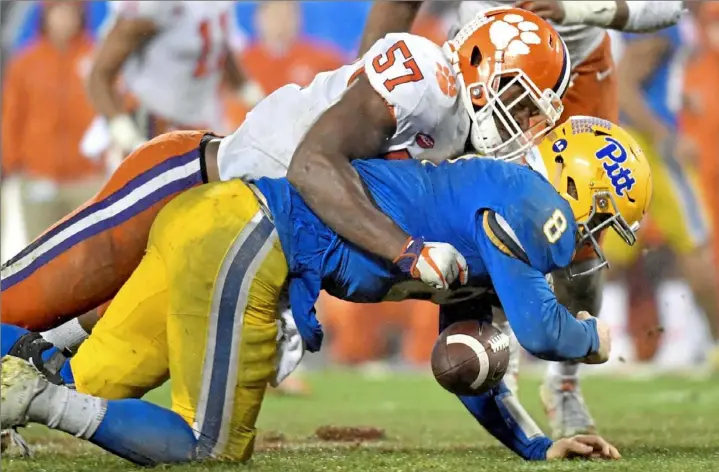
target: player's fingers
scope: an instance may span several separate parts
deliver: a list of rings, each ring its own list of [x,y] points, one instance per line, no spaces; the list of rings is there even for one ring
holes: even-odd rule
[[[431,268],[435,273],[434,279],[436,279],[429,283],[439,290],[445,290],[449,288],[449,283],[447,279],[450,275],[445,276],[442,272],[437,266],[435,261],[432,261]]]
[[[581,435],[573,437],[579,442],[592,447],[594,451],[600,452],[603,458],[612,459],[617,459],[620,457],[618,451],[602,437],[594,435]]]
[[[468,271],[467,267],[462,267],[458,261],[457,263],[458,277],[461,285],[465,285],[467,283],[467,279]]]
[[[583,443],[573,438],[567,442],[566,446],[567,454],[564,456],[569,456],[573,454],[584,456],[590,455],[594,450],[592,446]]]
[[[469,274],[468,273],[468,266],[466,260],[462,254],[458,252],[456,258],[457,265],[459,269],[459,280],[462,285],[464,285],[467,283]]]
[[[447,279],[450,284],[452,283],[459,278],[459,273],[460,273],[458,265],[453,261],[449,261],[447,269],[447,273],[448,273]]]
[[[609,443],[609,458],[613,459],[614,460],[618,460],[622,458],[622,457],[617,448]]]
[[[579,311],[576,316],[577,319],[581,321],[589,319],[592,317],[587,311]]]

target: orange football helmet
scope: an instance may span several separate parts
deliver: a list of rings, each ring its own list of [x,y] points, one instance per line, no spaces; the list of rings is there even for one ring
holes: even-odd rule
[[[472,120],[471,142],[476,151],[485,156],[506,159],[517,159],[532,146],[537,138],[553,127],[559,119],[563,110],[561,99],[569,86],[571,66],[566,45],[551,25],[535,14],[518,8],[494,8],[481,13],[459,31],[454,38],[444,44],[443,49],[453,66],[463,104]],[[529,105],[533,109],[531,118],[521,124],[515,116]]]

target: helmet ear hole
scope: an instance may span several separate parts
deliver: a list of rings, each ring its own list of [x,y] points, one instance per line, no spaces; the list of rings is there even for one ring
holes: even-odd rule
[[[574,199],[578,201],[579,200],[578,196],[578,192],[576,184],[573,178],[569,177],[567,179],[567,194]]]
[[[470,64],[474,67],[478,67],[482,60],[482,55],[480,51],[478,46],[474,46],[470,57]]]

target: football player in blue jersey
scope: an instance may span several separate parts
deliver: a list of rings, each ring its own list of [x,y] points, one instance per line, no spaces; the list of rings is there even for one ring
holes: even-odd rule
[[[318,351],[322,341],[322,329],[315,317],[314,304],[321,288],[349,301],[366,302],[412,298],[429,299],[440,305],[440,328],[459,319],[490,319],[492,303],[500,303],[521,344],[532,354],[545,359],[600,363],[608,360],[611,339],[607,327],[587,312],[576,318],[558,302],[544,275],[569,266],[578,248],[591,247],[606,265],[597,237],[607,228],[634,244],[637,229],[652,196],[649,165],[634,140],[619,127],[595,118],[575,118],[554,131],[526,157],[530,166],[477,158],[461,158],[436,165],[425,162],[372,160],[353,163],[374,202],[405,231],[452,244],[465,255],[470,270],[465,286],[440,290],[412,279],[407,272],[344,241],[314,214],[286,179],[261,179],[249,185],[239,181],[209,184],[183,193],[165,207],[154,224],[145,257],[76,355],[60,369],[61,383],[74,384],[77,390],[48,382],[30,363],[13,356],[3,357],[1,428],[13,428],[33,421],[76,435],[137,464],[184,462],[205,458],[248,459],[253,451],[256,421],[267,384],[277,377],[277,314],[285,288],[304,349]],[[576,436],[554,442],[542,434],[503,383],[483,395],[459,397],[469,412],[496,438],[526,460],[543,460],[580,455],[619,459],[618,450],[598,436]],[[135,398],[162,384],[169,376],[172,380],[172,408],[166,409]],[[19,328],[2,325],[3,354],[17,337]],[[143,369],[126,369],[129,357],[139,361]],[[418,258],[409,256],[399,263],[412,266]],[[116,343],[118,336],[133,342]]]

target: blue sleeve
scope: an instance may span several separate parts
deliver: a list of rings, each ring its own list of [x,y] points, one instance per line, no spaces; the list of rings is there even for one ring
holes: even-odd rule
[[[579,359],[597,351],[600,345],[595,320],[580,321],[573,317],[567,308],[559,304],[543,273],[529,265],[527,261],[514,257],[507,247],[499,242],[493,242],[481,223],[478,229],[477,244],[497,295],[508,320],[520,344],[534,356],[547,360],[558,361]]]
[[[551,439],[543,435],[503,382],[489,392],[479,396],[457,396],[465,407],[483,427],[503,444],[525,460],[545,460],[547,451],[554,444]],[[532,428],[536,428],[536,433],[532,433]]]
[[[480,396],[457,396],[463,405],[483,427],[503,444],[521,457],[527,460],[546,460],[546,452],[553,443],[549,438],[544,435],[518,401],[502,382],[499,386]],[[457,304],[448,305],[440,307],[440,331],[454,322],[466,319],[480,319],[486,321],[491,321],[491,302],[480,299]]]

